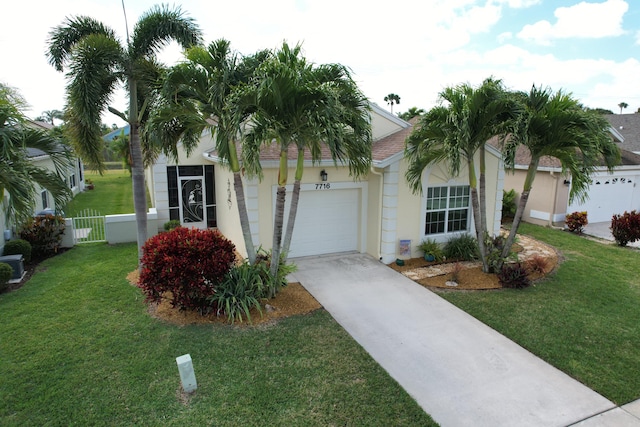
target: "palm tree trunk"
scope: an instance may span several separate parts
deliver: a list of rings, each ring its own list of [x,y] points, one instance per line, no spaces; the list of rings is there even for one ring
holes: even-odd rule
[[[488,229],[486,214],[486,166],[485,147],[484,145],[479,149],[480,161],[479,191],[480,216],[482,227],[483,234],[483,238]]]
[[[525,210],[537,169],[539,161],[539,158],[532,158],[528,168],[522,193],[515,213],[510,232],[504,245],[500,260],[499,260],[497,268],[501,269],[502,265],[509,254],[514,241]]]
[[[256,259],[256,250],[252,238],[249,221],[244,192],[244,189],[240,172],[233,172],[234,180],[234,187],[242,231],[249,262],[253,265]]]
[[[142,150],[140,141],[139,130],[137,100],[137,86],[136,81],[130,78],[129,81],[129,115],[130,137],[130,150],[132,163],[131,167],[133,194],[134,207],[137,229],[138,256],[139,264],[143,254],[142,248],[147,239],[147,205],[144,170]]]
[[[274,223],[274,229],[271,256],[271,262],[270,269],[271,275],[275,278],[279,268],[281,248],[282,234],[284,215],[286,192],[286,187],[280,185],[277,190]]]
[[[489,268],[486,251],[486,247],[484,243],[484,231],[482,225],[478,192],[474,163],[472,157],[468,162],[469,179],[473,214],[476,231],[476,236],[481,259],[483,266],[483,272],[489,272]]]
[[[297,178],[294,182],[293,190],[291,198],[291,202],[290,209],[288,217],[287,228],[285,232],[282,250],[285,255],[288,255],[292,238],[297,211],[299,199],[301,182]]]
[[[287,149],[281,151],[280,156],[280,164],[278,180],[278,186],[276,198],[276,202],[274,220],[274,227],[271,257],[271,262],[270,269],[271,275],[275,278],[277,274],[279,267],[281,248],[285,206],[286,194],[286,187],[288,171],[288,164]]]
[[[289,251],[296,218],[300,192],[301,179],[303,175],[304,167],[304,148],[299,148],[298,153],[296,169],[295,178],[288,220],[287,227],[284,237],[283,248],[283,253],[288,256]]]

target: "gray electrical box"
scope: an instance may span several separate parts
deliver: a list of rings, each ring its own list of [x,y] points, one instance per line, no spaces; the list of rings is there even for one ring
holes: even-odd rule
[[[23,255],[21,254],[17,254],[13,255],[0,256],[0,262],[6,263],[10,265],[13,270],[13,274],[10,280],[21,280],[24,274],[24,270]]]

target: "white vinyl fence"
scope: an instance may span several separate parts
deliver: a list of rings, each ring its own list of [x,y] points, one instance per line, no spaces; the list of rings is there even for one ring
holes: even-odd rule
[[[72,245],[93,242],[106,242],[111,244],[133,242],[137,242],[137,227],[135,214],[108,215],[104,216],[93,210],[84,210],[81,215],[74,218],[66,218],[66,224],[65,233],[62,244],[63,247],[72,247]],[[158,227],[157,212],[155,208],[150,208],[147,217],[147,233],[148,237],[152,237],[158,233]]]

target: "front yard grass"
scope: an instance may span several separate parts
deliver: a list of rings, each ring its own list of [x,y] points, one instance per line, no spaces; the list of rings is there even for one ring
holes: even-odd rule
[[[125,170],[106,170],[103,175],[89,171],[85,171],[85,180],[89,179],[94,182],[95,190],[87,190],[75,196],[67,205],[64,210],[67,217],[71,218],[75,216],[84,209],[89,208],[97,211],[102,215],[134,213],[132,183],[130,174]]]
[[[319,426],[332,425],[436,425],[412,398],[323,310],[283,320],[276,325],[253,328],[205,325],[181,327],[150,318],[141,291],[127,282],[125,276],[136,268],[136,246],[130,244],[117,246],[97,245],[79,246],[41,264],[40,269],[21,289],[0,295],[0,312],[3,320],[0,332],[0,425],[211,425],[222,426],[253,425]],[[192,396],[182,396],[175,358],[188,352],[192,357],[198,384],[198,391]]]
[[[625,404],[640,397],[640,355],[638,348],[640,337],[640,251],[596,242],[573,234],[527,224],[523,224],[519,231],[560,249],[565,259],[554,275],[525,290],[507,290],[480,292],[449,292],[440,294],[446,299],[553,365],[618,404]]]

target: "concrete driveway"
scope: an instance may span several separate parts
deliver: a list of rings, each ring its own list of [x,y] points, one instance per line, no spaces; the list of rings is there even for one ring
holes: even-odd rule
[[[349,334],[442,426],[566,426],[584,421],[583,426],[625,425],[640,426],[640,420],[582,384],[563,373],[430,291],[364,254],[348,254],[317,257],[295,259],[299,269],[294,276],[324,307]],[[636,405],[636,416],[640,417],[640,405]],[[596,416],[606,412],[608,417]]]

